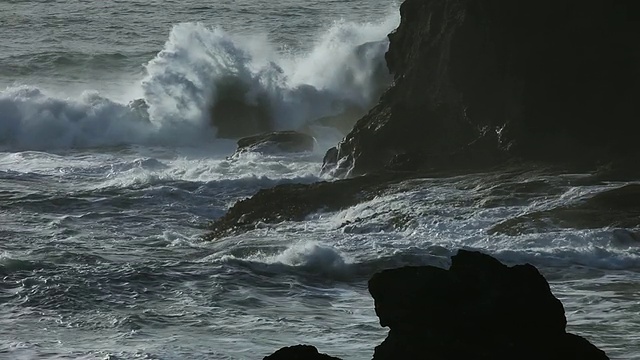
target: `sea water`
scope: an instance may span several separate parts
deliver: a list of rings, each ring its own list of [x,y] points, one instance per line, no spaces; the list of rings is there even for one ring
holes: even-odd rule
[[[566,307],[570,331],[579,332],[616,359],[640,358],[640,248],[616,244],[613,228],[578,230],[547,227],[512,236],[487,234],[488,229],[507,218],[573,203],[623,183],[580,184],[584,174],[547,175],[537,172],[495,173],[407,181],[373,199],[337,212],[317,212],[303,221],[258,225],[251,232],[210,242],[201,240],[208,222],[219,217],[237,201],[265,188],[285,183],[310,183],[327,179],[320,176],[321,156],[344,135],[328,128],[317,138],[316,151],[292,155],[246,153],[231,157],[236,143],[218,137],[209,114],[230,78],[243,84],[246,92],[238,101],[250,104],[258,97],[266,100],[273,130],[299,129],[354,104],[368,109],[376,103],[379,83],[375,69],[384,59],[386,36],[399,24],[398,3],[379,0],[323,1],[79,1],[8,0],[0,4],[0,359],[259,359],[280,347],[304,342],[344,359],[369,359],[388,331],[379,326],[365,281],[378,270],[405,265],[446,265],[457,248],[481,250],[509,263],[530,262],[541,269]],[[368,42],[381,44],[364,53],[357,48]],[[534,184],[531,191],[517,191],[522,184]]]

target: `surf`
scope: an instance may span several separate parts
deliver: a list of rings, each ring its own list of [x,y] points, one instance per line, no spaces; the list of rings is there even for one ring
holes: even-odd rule
[[[326,128],[333,128],[345,133],[355,121],[371,107],[391,81],[383,58],[389,44],[385,36],[398,25],[399,15],[394,14],[373,23],[336,22],[320,34],[308,50],[284,51],[280,46],[259,35],[237,35],[228,33],[220,27],[209,27],[199,23],[181,23],[173,27],[163,49],[145,65],[145,75],[133,88],[123,87],[122,92],[131,97],[123,102],[120,97],[88,90],[77,96],[67,96],[62,92],[52,93],[38,86],[17,84],[0,91],[0,149],[6,151],[49,150],[130,145],[191,146],[211,143],[217,138],[235,138],[264,131],[281,130],[300,130],[309,132],[315,126],[317,134],[326,134]]]

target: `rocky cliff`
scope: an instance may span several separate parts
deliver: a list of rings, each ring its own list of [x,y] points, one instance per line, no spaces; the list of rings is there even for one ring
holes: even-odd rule
[[[385,59],[395,82],[370,112],[360,120],[349,134],[325,159],[324,169],[337,175],[370,173],[384,168],[408,170],[450,167],[482,166],[513,158],[532,160],[595,163],[622,157],[635,157],[638,153],[636,130],[639,124],[640,74],[640,2],[633,0],[406,0],[401,7],[401,25],[389,37],[391,45]]]

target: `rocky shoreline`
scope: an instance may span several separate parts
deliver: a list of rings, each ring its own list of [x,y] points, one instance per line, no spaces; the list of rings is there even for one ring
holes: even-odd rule
[[[210,224],[206,240],[235,235],[255,228],[256,224],[300,220],[317,211],[336,211],[370,199],[409,179],[546,166],[560,172],[578,168],[584,173],[593,173],[588,182],[612,178],[639,179],[636,169],[640,156],[636,132],[640,94],[640,2],[629,0],[612,1],[602,0],[521,1],[501,0],[406,0],[401,7],[401,25],[391,35],[386,61],[394,80],[377,105],[358,121],[349,134],[325,155],[322,171],[341,180],[304,185],[284,185],[262,190],[252,197],[235,204],[226,215]],[[391,329],[387,340],[375,349],[374,359],[607,359],[606,355],[582,338],[565,332],[566,321],[562,305],[551,293],[547,282],[532,265],[505,266],[489,256],[460,250],[449,270],[427,267],[404,268],[377,273],[368,284],[382,325]],[[508,234],[522,231],[522,222],[556,218],[566,226],[588,227],[593,220],[597,227],[621,223],[629,227],[640,226],[637,185],[585,200],[584,205],[506,220],[490,231]],[[336,359],[319,353],[314,347],[286,347],[266,359]],[[624,238],[636,239],[634,232]]]
[[[401,7],[401,25],[389,36],[390,45],[386,60],[394,81],[375,107],[359,121],[342,142],[328,151],[324,159],[323,172],[345,180],[304,185],[284,185],[262,190],[253,197],[239,202],[222,218],[211,223],[205,239],[237,234],[259,221],[269,223],[300,219],[317,210],[337,210],[371,198],[389,185],[408,179],[487,171],[498,168],[552,166],[558,169],[595,173],[598,168],[607,167],[608,176],[638,179],[637,165],[640,160],[636,129],[640,92],[640,51],[636,45],[640,36],[640,3],[630,0],[613,2],[602,0],[523,1],[493,0],[406,0]],[[601,69],[607,76],[594,74],[594,69]]]
[[[374,275],[369,281],[369,291],[375,302],[375,309],[381,325],[390,329],[388,336],[374,351],[373,360],[412,359],[429,359],[448,360],[461,359],[496,360],[508,359],[539,360],[607,360],[607,355],[583,338],[565,331],[566,321],[563,305],[551,292],[548,283],[535,267],[528,264],[509,267],[488,255],[477,252],[461,250],[453,258],[449,270],[431,266],[406,267],[383,271]],[[269,356],[265,360],[330,360],[339,359],[318,352],[314,347],[306,345],[284,348]]]

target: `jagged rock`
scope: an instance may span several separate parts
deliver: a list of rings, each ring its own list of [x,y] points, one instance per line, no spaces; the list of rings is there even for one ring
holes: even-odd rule
[[[315,139],[310,135],[294,131],[279,131],[277,132],[272,132],[246,137],[239,139],[237,143],[238,147],[236,153],[249,151],[258,152],[302,152],[313,151],[315,143]]]
[[[316,348],[312,346],[306,345],[295,345],[297,346],[286,347],[281,349],[277,351],[273,354],[264,358],[263,360],[341,360],[338,358],[334,357],[324,354],[320,354]]]
[[[381,324],[390,328],[388,338],[375,349],[374,360],[417,359],[450,360],[456,359],[499,360],[515,359],[534,360],[608,360],[606,354],[582,338],[565,332],[566,320],[561,302],[551,292],[548,283],[535,267],[528,264],[508,267],[490,256],[475,252],[460,250],[452,259],[452,264],[449,270],[428,266],[403,268],[384,271],[373,276],[369,282],[369,290],[375,301],[375,308]]]
[[[640,2],[633,0],[406,0],[401,7],[401,25],[389,36],[390,46],[386,58],[388,67],[394,77],[394,83],[370,112],[358,121],[351,133],[339,144],[337,156],[328,158],[323,170],[339,175],[348,172],[355,175],[383,169],[398,156],[411,159],[411,169],[433,168],[493,164],[509,156],[533,160],[596,163],[624,155],[637,160],[639,151],[636,133],[640,92]]]

